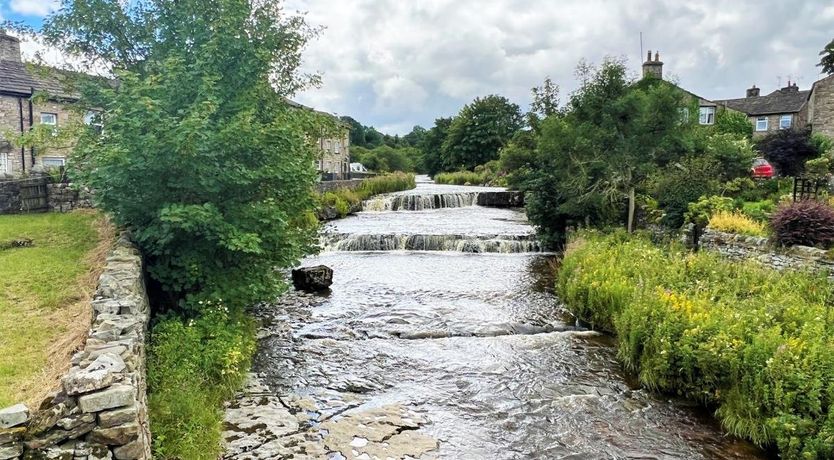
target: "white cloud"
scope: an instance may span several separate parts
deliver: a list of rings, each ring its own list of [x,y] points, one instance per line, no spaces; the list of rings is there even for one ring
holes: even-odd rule
[[[563,0],[557,3],[528,0],[430,0],[409,3],[398,0],[290,0],[287,9],[307,11],[309,22],[327,27],[322,36],[307,49],[305,68],[323,72],[324,87],[299,94],[298,100],[325,110],[350,115],[366,124],[395,129],[400,135],[416,124],[430,127],[435,117],[451,115],[475,97],[495,93],[504,95],[525,108],[529,102],[529,89],[550,75],[566,94],[575,87],[574,68],[581,58],[597,63],[605,56],[626,56],[636,74],[641,63],[639,33],[643,32],[645,49],[660,49],[667,74],[677,76],[681,85],[708,98],[738,97],[754,82],[766,91],[775,89],[780,75],[784,83],[789,75],[805,88],[818,78],[818,51],[834,37],[834,15],[827,0],[807,0],[800,4],[770,0],[727,2],[712,0],[627,0],[615,2],[600,0]]]
[[[13,11],[24,15],[39,16],[45,16],[54,11],[60,6],[60,0],[11,0],[10,7]]]

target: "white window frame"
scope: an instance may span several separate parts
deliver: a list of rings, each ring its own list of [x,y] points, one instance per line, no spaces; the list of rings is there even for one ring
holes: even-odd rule
[[[760,116],[756,118],[756,123],[755,128],[757,132],[764,132],[768,130],[769,126],[769,118],[766,116]]]
[[[45,125],[54,126],[58,126],[58,114],[50,112],[41,112],[40,117],[40,123]],[[46,121],[45,118],[48,118],[51,117],[53,121]]]
[[[782,129],[789,129],[792,127],[793,123],[793,115],[791,114],[782,114],[784,115],[780,115],[779,124],[779,128]],[[786,119],[787,120],[787,124],[785,124]]]
[[[58,168],[66,166],[66,158],[60,157],[49,156],[47,157],[42,157],[41,162],[44,168]],[[47,164],[47,162],[59,163],[61,164]]]
[[[699,108],[699,125],[713,125],[715,121],[716,107],[703,106]]]
[[[0,174],[11,174],[11,164],[9,154],[5,152],[0,153]]]

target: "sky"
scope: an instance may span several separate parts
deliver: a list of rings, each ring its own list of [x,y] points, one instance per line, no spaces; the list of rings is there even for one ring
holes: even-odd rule
[[[707,99],[741,98],[753,83],[766,94],[794,80],[804,89],[820,78],[818,53],[834,36],[834,3],[829,0],[685,0],[295,0],[285,0],[287,12],[304,11],[310,24],[325,28],[305,52],[304,70],[321,73],[323,86],[295,95],[297,101],[324,111],[352,117],[389,134],[406,134],[415,124],[430,128],[437,117],[453,115],[476,97],[499,93],[528,110],[531,90],[548,76],[562,88],[562,101],[576,88],[575,69],[580,60],[597,63],[607,56],[626,58],[635,75],[639,74],[642,61],[640,35],[642,31],[644,51],[659,51],[664,65],[664,77]],[[26,21],[35,26],[57,3],[52,0],[0,0],[0,18]]]

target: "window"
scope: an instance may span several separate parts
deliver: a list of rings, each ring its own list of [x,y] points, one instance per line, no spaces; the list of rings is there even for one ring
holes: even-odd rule
[[[758,117],[756,120],[756,131],[767,131],[768,129],[768,118],[766,117]]]
[[[9,158],[8,153],[0,153],[0,174],[4,174],[12,172],[10,170]]]
[[[790,129],[792,125],[792,120],[793,116],[789,114],[785,114],[787,115],[781,115],[779,125],[780,129]]]
[[[42,157],[42,161],[44,168],[59,168],[65,166],[65,158],[61,157]]]
[[[702,125],[710,125],[714,124],[715,118],[715,107],[700,107],[699,114],[699,123]]]
[[[57,126],[58,122],[58,115],[55,113],[50,113],[43,112],[40,117],[41,121],[41,124]]]
[[[92,127],[97,133],[101,134],[103,127],[102,116],[100,112],[96,111],[90,111],[85,114],[83,119],[85,124]]]

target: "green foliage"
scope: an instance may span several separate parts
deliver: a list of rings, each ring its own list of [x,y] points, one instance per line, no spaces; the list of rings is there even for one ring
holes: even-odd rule
[[[685,222],[685,215],[691,203],[699,199],[699,197],[711,195],[717,192],[718,188],[717,176],[720,169],[716,162],[704,157],[692,157],[680,163],[675,163],[667,166],[656,173],[649,188],[652,196],[657,197],[658,204],[663,213],[661,223],[671,228],[679,228]]]
[[[371,171],[380,172],[390,172],[394,171],[413,172],[415,169],[415,162],[419,160],[420,154],[419,150],[412,147],[394,148],[384,145],[370,150],[359,147],[353,148],[351,152],[352,161],[360,162]]]
[[[343,188],[321,194],[318,199],[319,219],[324,218],[325,213],[323,211],[329,208],[335,210],[339,217],[345,217],[363,201],[375,195],[412,189],[416,187],[415,175],[398,172],[381,176],[365,179],[355,191]]]
[[[834,391],[834,350],[830,309],[826,304],[829,286],[824,277],[794,272],[777,273],[753,263],[733,263],[707,252],[689,254],[676,247],[657,247],[643,239],[616,235],[605,237],[586,234],[573,243],[563,262],[558,281],[559,296],[581,318],[617,335],[619,360],[650,390],[680,395],[717,408],[717,415],[728,432],[765,446],[776,445],[782,458],[822,459],[834,457],[834,441],[830,413]]]
[[[826,135],[819,133],[812,133],[810,140],[811,143],[820,155],[827,156],[834,153],[834,140]]]
[[[805,175],[809,178],[818,180],[822,180],[826,178],[830,175],[831,165],[831,160],[827,157],[822,157],[806,161],[805,168]]]
[[[822,67],[822,72],[828,74],[834,74],[834,39],[829,43],[828,43],[820,53],[821,59],[817,66]]]
[[[711,216],[708,226],[712,229],[723,232],[752,236],[763,237],[767,235],[767,230],[764,224],[760,221],[755,220],[745,214],[736,211],[732,212],[721,211]]]
[[[714,174],[723,181],[728,181],[738,178],[746,178],[750,176],[750,169],[754,159],[757,155],[753,148],[752,144],[748,139],[735,134],[718,133],[707,136],[705,148],[707,157],[713,159],[718,167]]]
[[[200,316],[189,320],[176,317],[162,318],[152,329],[148,358],[149,415],[153,431],[154,458],[167,459],[217,459],[222,449],[221,437],[223,414],[222,404],[242,385],[250,368],[251,360],[256,348],[255,326],[239,312],[229,312],[219,300],[215,302],[204,301]]]
[[[776,210],[777,207],[773,200],[768,199],[754,202],[743,202],[741,211],[750,218],[760,222],[769,222],[772,215]]]
[[[498,154],[501,148],[505,146],[516,132],[522,128],[523,121],[519,106],[509,102],[505,97],[491,95],[484,98],[477,98],[471,103],[464,107],[450,125],[441,150],[444,170],[472,170],[476,166],[498,158]]]
[[[752,139],[753,131],[753,126],[748,117],[745,113],[738,112],[726,109],[718,110],[713,128],[717,134],[728,134],[735,138],[739,138]]]
[[[453,118],[439,118],[435,120],[435,124],[423,137],[420,147],[422,154],[422,170],[432,176],[443,170],[443,165],[442,148],[448,134],[448,131],[452,123]]]
[[[96,190],[98,205],[112,216],[116,224],[129,228],[146,257],[148,273],[180,308],[199,309],[199,300],[222,298],[235,308],[275,297],[284,282],[278,268],[291,266],[312,250],[316,228],[307,217],[314,204],[310,190],[317,176],[313,166],[318,151],[310,140],[337,129],[335,121],[314,112],[289,107],[284,98],[316,81],[315,77],[299,75],[300,51],[313,33],[302,17],[284,15],[280,3],[220,0],[208,8],[199,0],[130,2],[99,0],[68,2],[44,23],[44,36],[49,44],[94,63],[109,64],[121,83],[117,86],[81,85],[82,105],[104,108],[105,131],[100,135],[91,131],[80,137],[74,158],[79,171],[76,178]]]
[[[727,212],[733,210],[734,206],[733,200],[729,197],[715,196],[703,196],[697,201],[689,204],[687,211],[684,215],[685,222],[692,223],[701,228],[706,227],[711,217],[718,212]]]

